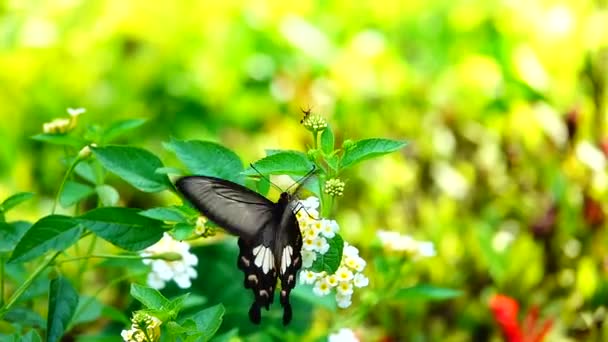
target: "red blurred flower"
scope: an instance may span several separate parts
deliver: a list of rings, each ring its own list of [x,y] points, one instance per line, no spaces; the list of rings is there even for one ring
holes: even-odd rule
[[[494,295],[490,300],[489,305],[493,313],[494,317],[502,331],[505,341],[510,342],[542,342],[549,331],[553,323],[551,319],[547,320],[541,324],[538,322],[539,312],[538,307],[532,307],[527,313],[521,325],[518,318],[519,305],[515,299],[504,295]]]

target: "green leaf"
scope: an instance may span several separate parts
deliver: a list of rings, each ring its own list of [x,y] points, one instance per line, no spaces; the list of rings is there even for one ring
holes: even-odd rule
[[[96,184],[97,183],[97,179],[96,174],[91,164],[91,162],[87,161],[80,161],[76,166],[74,170],[75,173],[82,178],[92,184]]]
[[[103,134],[103,141],[107,143],[128,132],[143,125],[148,119],[142,118],[136,118],[134,119],[128,119],[112,123],[105,131]]]
[[[396,151],[406,146],[407,142],[387,139],[364,139],[356,142],[351,146],[345,150],[341,163],[342,167],[345,168],[365,160],[377,157]]]
[[[80,296],[77,308],[75,312],[74,318],[71,322],[70,327],[83,323],[95,321],[101,317],[103,310],[104,306],[97,298],[89,296]]]
[[[237,183],[242,184],[243,180],[240,174],[243,169],[242,163],[239,157],[232,151],[221,145],[212,142],[195,140],[185,141],[173,139],[169,142],[164,144],[165,147],[176,154],[177,158],[187,167],[189,171],[196,175],[212,176],[232,181]]]
[[[23,236],[26,232],[31,226],[31,223],[23,221],[18,221],[9,223],[5,222],[0,222],[0,253],[4,253],[12,251],[16,246],[18,242]]]
[[[115,206],[119,203],[120,196],[117,190],[113,187],[104,183],[103,185],[97,186],[95,190],[103,206],[109,207],[110,206]]]
[[[170,167],[161,167],[163,168],[158,168],[155,172],[159,174],[172,175],[182,176],[187,174],[188,173],[183,170],[178,168]]]
[[[218,304],[214,306],[200,311],[187,320],[189,321],[193,321],[195,324],[199,332],[201,332],[199,341],[208,341],[216,333],[220,326],[222,322],[223,316],[225,312],[225,308],[222,304]]]
[[[64,333],[66,328],[70,322],[78,304],[78,294],[67,279],[63,277],[59,277],[52,280],[50,286],[47,326],[47,341],[50,342],[60,341]]]
[[[67,208],[88,197],[94,193],[95,189],[90,186],[74,181],[67,181],[64,186],[62,193],[60,194],[59,201],[62,207]]]
[[[17,244],[9,261],[10,263],[27,261],[42,255],[51,250],[61,251],[67,248],[79,239],[83,230],[78,221],[70,217],[59,215],[52,215],[43,218],[30,227]]]
[[[45,322],[43,317],[38,313],[29,308],[21,307],[16,307],[7,312],[4,315],[3,319],[9,322],[16,323],[25,326],[37,328],[41,328],[45,326]],[[48,285],[46,285],[46,289],[44,290],[48,290]]]
[[[64,134],[53,134],[41,133],[43,134],[38,134],[31,137],[31,139],[56,145],[67,146],[78,148],[78,149],[86,145],[87,143],[85,140]]]
[[[244,175],[253,176],[259,175],[257,171],[265,175],[277,174],[304,175],[311,171],[314,167],[314,165],[308,158],[306,154],[294,151],[282,151],[277,153],[267,156],[253,163],[253,165],[258,171],[255,170],[251,167],[242,172]]]
[[[40,336],[36,331],[37,330],[30,330],[17,341],[22,342],[41,342],[42,340]]]
[[[143,211],[142,210],[139,214],[152,219],[163,221],[184,223],[188,221],[188,219],[181,210],[175,207],[157,207],[159,208],[154,208]]]
[[[143,304],[147,309],[158,310],[162,310],[167,307],[171,302],[158,291],[158,290],[144,286],[133,283],[131,285],[130,292],[131,296]]]
[[[170,181],[166,175],[156,173],[157,169],[163,167],[163,165],[159,158],[150,152],[144,149],[128,146],[114,146],[97,147],[91,148],[97,158],[106,169],[114,173],[133,186],[138,189],[145,192],[156,192],[172,188]]]
[[[321,148],[323,152],[327,155],[331,154],[333,152],[334,148],[335,139],[332,131],[330,127],[328,126],[323,131],[321,135]]]
[[[161,239],[164,231],[161,221],[155,220],[139,215],[140,210],[132,208],[113,207],[99,208],[88,212],[75,219],[85,227],[104,239],[117,246],[130,251],[137,251],[145,248],[155,243]]]
[[[337,270],[340,264],[342,257],[344,242],[340,235],[336,234],[333,238],[326,240],[329,245],[329,250],[324,254],[317,254],[317,257],[314,262],[311,269],[315,272],[321,272],[325,271],[329,274],[334,274]]]
[[[3,201],[0,205],[0,211],[6,212],[7,211],[27,200],[31,199],[34,195],[34,193],[30,192],[20,192],[9,197]]]
[[[183,240],[187,239],[191,237],[196,227],[196,226],[193,225],[188,223],[179,223],[174,226],[174,227],[171,234],[175,240]]]
[[[454,298],[462,295],[461,291],[453,289],[437,287],[431,285],[425,284],[421,284],[411,287],[402,289],[397,292],[396,297],[398,299],[406,299],[410,300],[414,299],[431,300],[444,300]]]
[[[239,341],[238,336],[239,329],[238,328],[234,328],[229,331],[217,336],[213,337],[212,342],[222,342]]]

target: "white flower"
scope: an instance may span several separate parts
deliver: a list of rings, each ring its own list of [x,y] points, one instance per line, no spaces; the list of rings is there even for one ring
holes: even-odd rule
[[[326,276],[327,281],[331,287],[335,287],[339,284],[338,279],[334,273],[333,275]]]
[[[368,286],[369,282],[369,280],[366,276],[361,273],[357,273],[354,277],[354,286],[359,288]]]
[[[360,272],[364,269],[366,265],[366,261],[360,257],[358,256],[346,256],[344,259],[344,264],[351,269]]]
[[[359,342],[359,340],[351,329],[345,328],[341,328],[338,332],[334,334],[330,334],[328,337],[328,342]]]
[[[317,281],[316,282],[313,291],[316,295],[320,296],[324,296],[330,293],[331,287],[325,278],[324,278]]]
[[[322,222],[320,233],[324,236],[330,239],[334,237],[339,228],[336,222],[337,221],[323,219]]]
[[[320,202],[318,198],[313,196],[311,196],[307,198],[308,199],[298,201],[303,205],[303,207],[307,210],[315,210],[319,208],[319,206]]]
[[[316,281],[317,277],[317,274],[314,272],[307,270],[305,270],[300,273],[300,281],[305,284],[312,284]]]
[[[148,275],[148,285],[156,289],[163,289],[168,281],[174,280],[180,288],[189,288],[191,285],[191,279],[197,277],[197,273],[195,267],[198,262],[197,256],[189,252],[190,245],[186,243],[175,240],[168,234],[164,233],[163,238],[139,254],[144,257],[166,254],[164,253],[176,253],[181,256],[181,260],[170,261],[159,259],[151,259],[149,258],[143,259],[144,264],[151,265],[151,271]]]
[[[84,108],[67,108],[67,110],[68,114],[72,117],[76,117],[86,112],[86,109]]]
[[[335,274],[340,282],[345,282],[349,281],[353,279],[353,273],[345,267],[341,266],[343,267],[339,267]]]
[[[397,232],[379,230],[377,235],[385,249],[389,251],[397,252],[401,252],[410,256],[416,259],[423,257],[431,257],[436,255],[434,244],[428,241],[418,241],[408,235],[403,235]]]
[[[325,254],[329,249],[329,247],[330,247],[325,238],[321,237],[317,237],[313,242],[315,250],[321,254]]]
[[[69,119],[59,118],[60,119],[55,119],[50,122],[46,123],[43,124],[43,132],[49,134],[60,134],[68,132],[68,131],[70,127],[70,121]]]
[[[336,296],[336,300],[338,307],[342,308],[346,308],[350,306],[352,303],[351,299],[351,295],[343,295],[339,293],[337,293]]]
[[[353,286],[351,282],[340,282],[336,289],[338,294],[346,296],[347,295],[352,295],[353,291]]]
[[[305,268],[310,268],[316,259],[317,256],[315,252],[304,250],[301,251],[302,259],[302,266]]]
[[[312,251],[316,249],[315,243],[315,239],[313,238],[307,237],[303,239],[303,251]]]

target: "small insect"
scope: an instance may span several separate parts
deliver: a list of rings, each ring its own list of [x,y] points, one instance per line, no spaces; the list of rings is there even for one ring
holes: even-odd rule
[[[297,203],[288,192],[281,193],[278,203],[274,203],[263,196],[241,185],[222,179],[206,176],[186,176],[178,180],[176,184],[179,191],[204,215],[229,232],[239,237],[238,244],[240,250],[237,265],[244,273],[244,287],[252,290],[255,297],[249,311],[249,319],[256,324],[261,323],[261,307],[268,309],[273,302],[277,278],[281,280],[280,302],[283,308],[283,324],[287,325],[292,319],[292,308],[289,300],[289,296],[296,283],[296,274],[302,265],[301,249],[302,245],[302,237],[295,213]],[[304,178],[312,174],[313,170]]]

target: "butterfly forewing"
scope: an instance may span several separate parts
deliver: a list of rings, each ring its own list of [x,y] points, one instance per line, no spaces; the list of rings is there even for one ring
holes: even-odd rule
[[[190,176],[179,179],[176,185],[182,194],[202,213],[211,220],[223,228],[236,235],[252,238],[272,219],[273,211],[275,204],[264,197],[245,187],[219,178],[200,176]]]
[[[239,236],[238,242],[240,250],[237,265],[245,273],[244,286],[252,290],[254,297],[254,301],[249,311],[249,316],[252,322],[258,324],[261,320],[261,308],[268,308],[273,302],[277,279],[281,280],[280,302],[284,309],[283,323],[288,324],[293,316],[289,298],[290,291],[295,287],[296,275],[302,264],[301,257],[302,238],[296,216],[293,211],[294,206],[288,193],[282,193],[278,203],[274,203],[262,196],[240,185],[217,178],[201,176],[182,177],[177,183],[177,187],[194,206],[210,219],[233,234]]]

